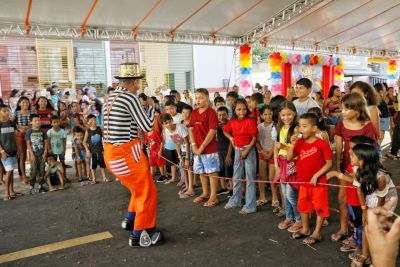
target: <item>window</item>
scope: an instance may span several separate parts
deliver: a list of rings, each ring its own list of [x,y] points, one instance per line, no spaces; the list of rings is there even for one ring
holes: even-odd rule
[[[171,89],[175,89],[175,77],[174,73],[167,73],[169,74],[165,74],[165,81],[167,85],[168,88]]]

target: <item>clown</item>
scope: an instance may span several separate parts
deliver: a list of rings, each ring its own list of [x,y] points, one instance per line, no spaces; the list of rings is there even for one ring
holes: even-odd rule
[[[109,95],[107,102],[104,106],[104,156],[106,164],[111,173],[125,186],[131,191],[131,197],[126,218],[122,221],[122,228],[131,231],[128,244],[132,247],[147,247],[159,244],[163,241],[162,233],[156,229],[157,190],[149,170],[149,165],[146,157],[142,151],[140,141],[138,137],[138,131],[150,131],[154,122],[154,100],[149,96],[146,101],[147,109],[147,113],[142,107],[136,94],[140,87],[142,75],[140,75],[138,63],[126,63],[121,65],[121,75],[116,77],[119,81],[119,87]]]

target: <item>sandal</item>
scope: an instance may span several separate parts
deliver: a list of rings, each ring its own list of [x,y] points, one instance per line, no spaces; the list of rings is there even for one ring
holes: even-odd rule
[[[279,217],[282,217],[286,215],[285,210],[281,208],[280,208],[278,212],[275,214]]]
[[[203,206],[204,207],[210,208],[215,207],[220,204],[219,200],[214,200],[216,201],[209,201],[204,203]]]
[[[302,229],[302,225],[300,222],[300,224],[296,222],[287,229],[288,232],[292,233],[300,231]]]
[[[310,236],[310,234],[305,234],[300,231],[298,231],[291,234],[291,239],[296,239],[305,238]]]
[[[370,265],[371,263],[370,259],[367,258],[363,255],[359,254],[355,254],[353,258],[351,263],[351,267],[363,267],[365,265]]]
[[[348,234],[346,232],[345,234],[338,232],[335,233],[331,235],[331,240],[335,242],[340,242],[348,238]]]
[[[186,192],[184,193],[179,194],[179,197],[182,199],[189,198],[195,196],[195,193],[191,193],[187,194]]]
[[[13,198],[22,196],[25,194],[18,192],[14,192],[14,194],[9,195]]]
[[[279,207],[279,201],[272,201],[271,205],[274,209],[275,208]]]
[[[207,197],[199,196],[197,197],[193,200],[193,203],[201,203],[207,201],[208,198]]]
[[[269,201],[267,200],[257,200],[256,203],[257,208],[258,207],[266,205]]]
[[[255,212],[248,212],[242,209],[242,210],[239,211],[239,214],[244,216]]]
[[[285,220],[283,221],[280,223],[279,223],[278,227],[280,230],[284,230],[292,226],[293,225],[293,221],[289,220]]]
[[[356,247],[353,245],[349,244],[345,244],[341,246],[340,249],[341,252],[349,252],[356,251]],[[350,255],[349,256],[350,258]]]
[[[322,237],[318,238],[311,236],[310,236],[306,238],[301,242],[305,245],[312,245],[317,243],[321,241],[322,239]]]

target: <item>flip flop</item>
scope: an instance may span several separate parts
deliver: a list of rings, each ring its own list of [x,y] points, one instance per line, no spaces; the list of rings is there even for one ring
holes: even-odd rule
[[[25,194],[18,192],[14,192],[14,194],[9,195],[13,198],[22,196]]]
[[[348,238],[348,234],[347,233],[345,234],[339,233],[341,232],[337,232],[331,235],[331,240],[335,242],[340,242]]]
[[[193,203],[201,203],[207,201],[208,198],[206,197],[199,196],[197,197],[193,200]]]
[[[184,193],[180,194],[179,193],[179,197],[182,199],[189,198],[195,196],[195,193],[188,194]]]
[[[311,236],[306,237],[302,242],[305,245],[312,245],[317,243],[321,241],[322,239],[322,237],[318,238]]]
[[[211,208],[213,207],[215,207],[220,204],[219,200],[214,200],[216,201],[207,202],[203,204],[203,207]]]
[[[291,234],[291,239],[294,239],[292,240],[297,239],[306,238],[310,237],[309,233],[308,235],[301,232],[302,231],[298,231]]]
[[[268,204],[269,201],[267,200],[257,200],[256,203],[257,208],[258,207],[263,206],[267,204]]]

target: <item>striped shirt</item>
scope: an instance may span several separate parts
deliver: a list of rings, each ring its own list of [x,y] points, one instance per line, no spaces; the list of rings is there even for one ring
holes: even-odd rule
[[[20,110],[17,110],[15,114],[15,121],[17,126],[29,126],[31,125],[30,116],[31,113],[30,113],[27,115],[22,114]]]
[[[118,88],[109,95],[108,99],[103,108],[104,134],[104,142],[118,145],[129,142],[134,139],[138,138],[138,130],[140,129],[148,133],[152,128],[154,121],[154,109],[150,106],[146,112],[142,107],[137,96],[130,92],[124,88]],[[107,111],[110,107],[111,112]],[[112,102],[116,99],[114,103]]]

